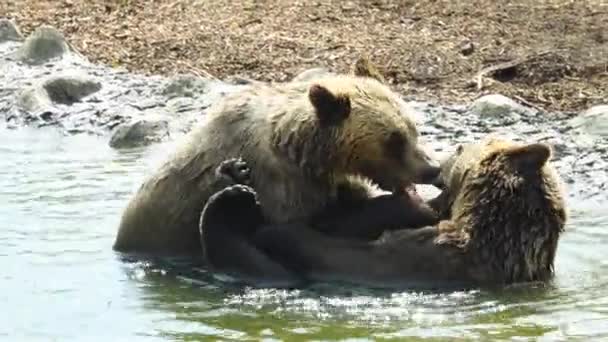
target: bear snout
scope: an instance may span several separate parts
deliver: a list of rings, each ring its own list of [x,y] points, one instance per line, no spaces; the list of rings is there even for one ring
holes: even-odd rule
[[[439,184],[440,186],[437,186],[440,188],[442,181],[440,176],[441,170],[439,164],[435,165],[430,165],[424,167],[420,169],[416,178],[415,183],[422,184],[434,185]]]

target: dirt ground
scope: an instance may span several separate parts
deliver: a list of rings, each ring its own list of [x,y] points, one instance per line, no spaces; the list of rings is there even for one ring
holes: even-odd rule
[[[326,1],[249,0],[243,1],[214,0],[0,0],[0,14],[15,20],[25,35],[41,24],[50,24],[62,30],[74,48],[91,60],[150,74],[169,74],[187,72],[221,78],[236,75],[261,80],[285,81],[308,68],[322,66],[345,72],[358,55],[365,54],[382,69],[392,84],[408,98],[438,101],[444,103],[465,103],[483,94],[499,92],[528,104],[550,110],[581,110],[595,104],[608,102],[608,0],[519,0],[515,1],[473,0],[380,0]]]

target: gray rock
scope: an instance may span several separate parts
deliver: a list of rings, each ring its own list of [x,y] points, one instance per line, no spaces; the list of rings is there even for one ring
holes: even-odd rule
[[[570,126],[579,131],[587,134],[594,138],[608,138],[608,105],[600,105],[589,108],[578,116],[570,120]]]
[[[173,79],[168,82],[161,93],[169,98],[180,97],[196,97],[196,95],[204,94],[207,90],[209,80],[189,75],[179,75]]]
[[[315,78],[327,76],[333,74],[332,72],[327,69],[322,67],[317,67],[319,68],[314,68],[306,70],[302,72],[295,76],[292,80],[294,82],[304,81],[308,81],[313,79]]]
[[[475,45],[469,40],[464,40],[459,46],[459,50],[462,55],[467,56],[471,54],[475,51]]]
[[[13,21],[6,19],[0,19],[0,43],[8,41],[22,41],[23,37],[21,33],[18,28]]]
[[[24,90],[19,97],[18,104],[25,110],[31,112],[57,104],[70,105],[80,101],[87,96],[93,94],[101,89],[101,83],[92,78],[82,75],[61,75],[50,77],[43,81],[39,84]]]
[[[483,119],[491,119],[516,120],[520,118],[520,115],[531,115],[531,110],[519,104],[513,100],[505,96],[498,94],[492,94],[490,95],[482,96],[473,102],[469,108],[469,111]]]
[[[120,125],[115,129],[109,143],[112,148],[120,149],[121,148],[130,148],[144,146],[148,145],[152,143],[159,142],[163,140],[169,136],[169,126],[167,120],[138,120]]]
[[[43,64],[55,58],[57,58],[69,52],[69,47],[62,33],[52,27],[44,25],[35,30],[26,40],[22,46],[17,52],[17,59],[27,64],[36,65]]]

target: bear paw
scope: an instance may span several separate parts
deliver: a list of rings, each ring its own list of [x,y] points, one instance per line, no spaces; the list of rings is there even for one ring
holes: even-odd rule
[[[222,162],[216,169],[216,175],[217,177],[226,181],[231,185],[239,184],[248,185],[250,184],[250,179],[251,171],[247,163],[241,158],[231,158]]]
[[[233,232],[247,233],[256,230],[263,221],[263,215],[257,200],[257,196],[254,190],[250,187],[243,185],[234,185],[221,190],[210,197],[201,214],[199,225],[200,234],[210,230],[229,230]]]
[[[257,206],[257,195],[251,187],[244,185],[238,184],[226,188],[213,195],[208,201],[209,205],[220,206],[232,211],[248,207]]]

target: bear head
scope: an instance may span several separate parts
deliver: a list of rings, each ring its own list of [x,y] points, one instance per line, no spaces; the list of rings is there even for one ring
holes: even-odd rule
[[[486,265],[494,276],[507,283],[543,280],[553,274],[553,264],[559,236],[564,230],[567,215],[560,181],[556,171],[549,161],[552,152],[548,145],[540,143],[525,144],[490,136],[482,141],[458,146],[455,153],[443,161],[438,185],[445,187],[434,206],[447,220],[439,224],[440,234],[435,242],[442,244],[450,244],[461,248],[472,255],[478,263]]]
[[[340,174],[360,175],[370,179],[384,190],[401,192],[413,183],[429,184],[439,175],[439,164],[420,142],[415,120],[409,111],[403,99],[383,83],[384,79],[366,58],[361,58],[354,64],[352,75],[337,75],[333,77],[324,77],[313,81],[308,88],[308,99],[316,116],[315,141],[323,143],[327,158],[326,163],[334,167],[333,172]]]

